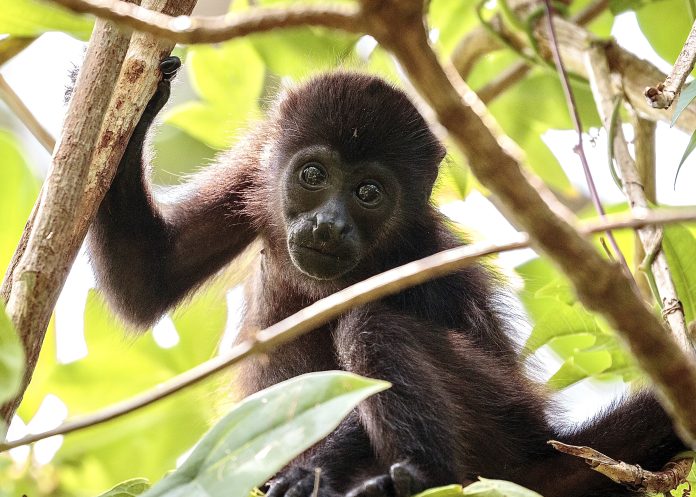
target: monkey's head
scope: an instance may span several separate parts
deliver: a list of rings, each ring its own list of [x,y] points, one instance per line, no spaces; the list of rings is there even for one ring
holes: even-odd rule
[[[276,108],[276,129],[279,137],[273,153],[275,203],[283,213],[286,246],[291,262],[303,273],[317,280],[337,280],[372,258],[381,258],[380,248],[397,247],[410,220],[428,208],[429,197],[445,150],[414,106],[402,91],[376,77],[348,72],[335,72],[315,78],[286,93]]]

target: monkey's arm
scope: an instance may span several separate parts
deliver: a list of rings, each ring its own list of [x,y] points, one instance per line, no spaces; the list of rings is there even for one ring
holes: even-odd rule
[[[241,196],[249,181],[248,174],[241,166],[216,167],[214,172],[207,170],[196,176],[184,189],[184,196],[174,204],[161,204],[156,201],[150,188],[143,148],[145,137],[155,117],[169,98],[170,80],[180,63],[175,57],[164,60],[160,67],[164,75],[134,131],[118,168],[117,174],[99,209],[91,228],[88,239],[90,256],[99,287],[103,290],[111,306],[130,323],[143,327],[152,324],[167,310],[238,254],[255,238],[256,234],[244,210]]]

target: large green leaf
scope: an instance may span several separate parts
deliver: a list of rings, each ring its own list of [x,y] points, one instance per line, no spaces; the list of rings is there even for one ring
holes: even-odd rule
[[[671,65],[675,62],[691,29],[693,20],[687,12],[687,6],[685,0],[659,0],[644,3],[636,12],[640,28],[658,54]]]
[[[0,300],[0,404],[6,400],[14,397],[20,386],[24,368],[24,351],[18,336],[11,321],[6,314],[2,300]]]
[[[65,9],[50,3],[37,0],[5,0],[0,3],[0,33],[18,36],[26,36],[33,37],[49,31],[62,31],[83,39],[87,39],[91,33],[94,21],[88,17],[75,14]]]
[[[291,460],[329,433],[362,399],[390,387],[385,381],[367,379],[345,372],[323,372],[309,374],[286,381],[245,399],[204,436],[184,464],[143,495],[145,497],[210,497],[224,495],[228,497],[246,497],[251,489],[262,484]]]
[[[188,49],[187,64],[193,87],[202,100],[186,102],[175,107],[164,114],[164,121],[179,128],[210,147],[220,149],[228,147],[232,142],[239,128],[246,127],[250,119],[257,117],[259,109],[259,99],[262,95],[264,82],[264,64],[248,40],[240,39],[217,45],[199,45]]]
[[[450,485],[429,489],[417,494],[413,497],[463,497],[463,489],[462,485],[454,484]]]
[[[686,320],[690,322],[696,319],[696,257],[694,251],[696,247],[696,238],[688,229],[678,225],[671,225],[664,229],[663,248],[669,264],[671,274],[680,300],[683,306]]]

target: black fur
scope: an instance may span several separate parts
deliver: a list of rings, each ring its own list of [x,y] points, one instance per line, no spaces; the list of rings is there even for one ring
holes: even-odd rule
[[[136,326],[148,326],[258,238],[264,245],[263,255],[247,286],[247,304],[242,337],[275,323],[324,296],[368,276],[460,244],[428,199],[445,150],[404,94],[376,77],[337,71],[313,79],[283,94],[264,122],[258,124],[241,143],[191,180],[181,201],[173,205],[159,205],[151,195],[142,159],[143,138],[168,96],[170,83],[163,81],[133,135],[116,178],[99,211],[88,239],[97,280],[112,306],[127,320]],[[477,265],[359,308],[269,353],[263,361],[251,358],[241,368],[242,388],[247,394],[302,373],[338,368],[390,381],[394,387],[363,402],[332,435],[299,458],[275,479],[269,497],[308,497],[312,493],[315,467],[321,467],[320,497],[405,496],[431,486],[475,480],[479,476],[512,480],[551,497],[618,495],[626,492],[573,457],[558,454],[545,443],[551,439],[592,446],[614,457],[657,470],[682,447],[667,417],[651,395],[644,393],[571,433],[559,433],[547,423],[548,401],[544,391],[525,377],[500,310],[495,280],[485,268]],[[317,146],[323,151],[325,171],[318,195],[333,207],[301,207],[317,198],[311,189],[293,186],[299,176],[288,169],[300,151]],[[364,168],[385,175],[384,203],[374,210],[364,209],[336,178],[359,177]],[[339,274],[293,252],[292,237],[312,245],[318,254],[353,266]]]

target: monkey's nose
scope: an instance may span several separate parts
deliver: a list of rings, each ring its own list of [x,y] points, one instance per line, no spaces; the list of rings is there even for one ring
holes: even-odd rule
[[[313,238],[315,242],[320,243],[339,241],[343,236],[346,226],[343,220],[326,217],[319,214],[316,219],[316,223],[313,229]]]

